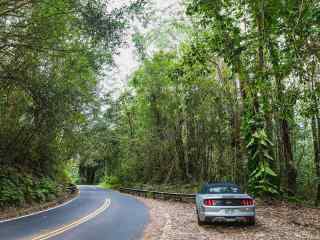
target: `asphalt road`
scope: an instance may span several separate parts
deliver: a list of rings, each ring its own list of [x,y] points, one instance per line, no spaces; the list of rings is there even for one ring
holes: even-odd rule
[[[135,199],[110,190],[105,190],[91,186],[80,186],[80,195],[78,198],[66,205],[46,212],[8,222],[0,223],[0,239],[3,240],[99,240],[130,240],[141,239],[144,227],[148,221],[148,210],[142,203]]]

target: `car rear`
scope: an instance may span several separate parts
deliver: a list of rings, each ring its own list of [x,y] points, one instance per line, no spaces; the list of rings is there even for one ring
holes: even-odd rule
[[[243,221],[251,224],[255,224],[255,214],[256,216],[255,207],[255,202],[253,198],[246,194],[242,194],[238,192],[236,193],[232,193],[224,194],[226,193],[218,194],[213,194],[201,193],[197,194],[196,203],[197,201],[197,210],[199,223],[210,222],[218,222],[222,221],[227,222]]]

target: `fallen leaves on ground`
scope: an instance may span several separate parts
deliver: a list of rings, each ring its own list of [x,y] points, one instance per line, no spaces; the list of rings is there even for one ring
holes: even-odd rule
[[[164,201],[151,199],[139,198],[150,210],[150,222],[145,231],[144,239],[147,240],[235,240],[292,240],[300,239],[309,240],[320,240],[320,209],[301,207],[280,203],[273,205],[259,204],[257,207],[257,222],[256,226],[248,226],[241,224],[212,224],[201,227],[197,225],[197,221],[194,204]]]

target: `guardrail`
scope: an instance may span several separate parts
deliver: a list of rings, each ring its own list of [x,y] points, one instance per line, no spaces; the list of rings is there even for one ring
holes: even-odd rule
[[[78,191],[78,189],[76,185],[74,184],[69,184],[66,188],[66,190],[70,192],[70,193],[74,193]]]
[[[130,188],[119,188],[119,190],[120,192],[134,195],[143,197],[156,198],[154,199],[170,200],[184,202],[195,202],[195,194],[174,193],[153,191],[145,190]]]

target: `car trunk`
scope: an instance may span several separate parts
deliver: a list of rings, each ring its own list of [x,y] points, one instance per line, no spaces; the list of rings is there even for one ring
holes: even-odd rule
[[[241,200],[246,199],[251,199],[251,197],[246,194],[204,194],[206,195],[201,195],[202,201],[203,201],[207,199],[211,199],[215,200],[215,206],[241,206]]]

